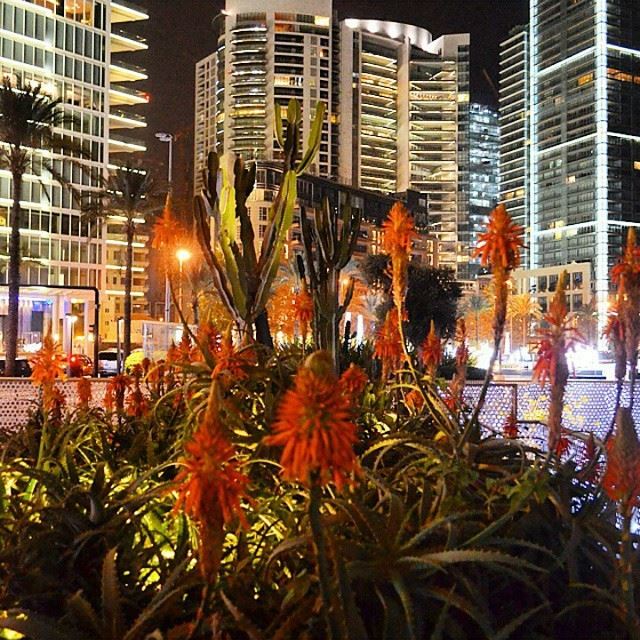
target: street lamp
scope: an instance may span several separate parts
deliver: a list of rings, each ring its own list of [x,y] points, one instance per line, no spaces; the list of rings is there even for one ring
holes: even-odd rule
[[[184,306],[183,299],[183,264],[191,258],[191,252],[185,248],[177,249],[176,256],[179,263],[179,293],[178,298],[181,308],[185,307]]]
[[[159,141],[164,143],[168,143],[169,146],[168,151],[168,181],[169,191],[172,191],[172,175],[173,153],[173,141],[175,140],[175,136],[173,134],[164,132],[156,132],[155,136]]]
[[[67,321],[68,331],[68,360],[67,373],[70,377],[71,373],[71,357],[73,350],[73,342],[74,326],[77,320],[78,320],[78,316],[71,314],[64,314]]]
[[[173,154],[173,142],[175,138],[174,134],[163,132],[156,132],[155,137],[161,142],[168,143],[168,189],[169,193],[172,193],[172,176]],[[168,323],[171,319],[171,308],[170,287],[168,273],[165,278],[165,291],[164,314],[164,320]]]

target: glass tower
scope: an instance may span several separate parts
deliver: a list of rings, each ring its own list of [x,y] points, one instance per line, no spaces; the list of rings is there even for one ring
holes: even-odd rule
[[[476,247],[478,234],[484,231],[486,227],[488,215],[498,202],[498,169],[500,142],[500,131],[497,111],[487,106],[473,103],[470,105],[469,118],[469,220],[470,248]],[[470,275],[475,275],[479,267],[478,259],[472,259],[471,264]]]
[[[0,75],[42,87],[42,93],[62,99],[65,112],[75,118],[74,124],[65,124],[64,135],[91,149],[91,159],[73,163],[63,155],[52,156],[54,167],[79,193],[95,190],[109,166],[123,161],[128,153],[145,150],[144,144],[121,133],[146,126],[144,119],[132,112],[130,107],[148,102],[147,95],[126,85],[146,78],[145,70],[118,59],[118,53],[142,51],[148,47],[142,39],[122,31],[114,25],[148,19],[147,12],[126,0],[0,0]],[[97,286],[103,294],[102,318],[109,323],[122,299],[121,266],[114,252],[122,250],[122,238],[109,227],[90,225],[82,219],[76,201],[45,172],[40,176],[26,174],[22,201],[23,223],[21,231],[23,262],[21,280],[23,284],[57,286]],[[8,211],[11,204],[11,179],[8,171],[0,171],[0,260],[6,261],[8,248]],[[134,296],[144,301],[146,250],[142,241],[135,251],[142,262],[137,267],[142,274],[135,279]]]
[[[533,267],[592,261],[600,323],[604,323],[609,293],[609,270],[619,255],[626,227],[640,225],[640,8],[635,0],[531,0],[530,65],[531,155],[530,159],[531,263]]]
[[[200,189],[199,173],[209,150],[238,153],[244,157],[268,161],[280,159],[273,132],[273,104],[282,110],[292,96],[302,104],[306,139],[317,100],[324,102],[327,110],[318,157],[310,173],[338,180],[345,185],[388,193],[397,193],[412,189],[427,195],[430,219],[441,243],[440,263],[462,272],[468,264],[468,217],[469,35],[446,35],[434,40],[425,28],[391,22],[351,19],[337,22],[330,0],[284,0],[261,3],[259,12],[250,0],[227,0],[225,10],[215,19],[217,50],[196,65],[195,189]]]
[[[528,27],[521,26],[513,29],[507,40],[502,43],[500,49],[499,102],[499,187],[500,201],[504,203],[515,222],[530,233],[529,201],[528,194],[530,139],[529,123],[530,119],[529,102]],[[528,239],[522,253],[522,266],[529,266],[528,247],[530,243]]]

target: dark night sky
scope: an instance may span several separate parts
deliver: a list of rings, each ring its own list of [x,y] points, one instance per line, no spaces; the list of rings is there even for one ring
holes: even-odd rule
[[[225,0],[138,0],[149,12],[151,19],[139,27],[141,34],[146,36],[150,47],[145,61],[139,53],[130,58],[131,62],[146,66],[150,77],[145,88],[151,93],[151,100],[146,113],[149,125],[146,134],[150,162],[163,176],[166,169],[167,146],[154,139],[153,132],[168,131],[178,135],[174,158],[176,188],[184,193],[191,170],[193,113],[194,71],[196,61],[211,52],[214,47],[210,22],[223,6]],[[471,32],[471,66],[472,100],[495,105],[498,99],[483,73],[484,68],[497,86],[499,43],[513,26],[528,22],[528,0],[376,0],[333,0],[340,18],[349,17],[371,18],[409,23],[425,27],[436,37],[444,33]],[[256,0],[256,9],[259,10],[260,0]]]

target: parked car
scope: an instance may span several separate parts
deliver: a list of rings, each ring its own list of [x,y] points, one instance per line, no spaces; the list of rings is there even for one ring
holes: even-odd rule
[[[26,358],[16,358],[16,377],[30,377],[32,372],[30,364]],[[0,376],[4,376],[5,370],[5,360],[3,357],[0,361]]]
[[[70,377],[76,377],[91,376],[93,373],[93,361],[89,356],[82,354],[72,354],[69,359],[69,373]]]
[[[110,349],[108,350],[100,351],[98,355],[98,377],[104,377],[115,376],[118,372],[118,353],[117,349]]]

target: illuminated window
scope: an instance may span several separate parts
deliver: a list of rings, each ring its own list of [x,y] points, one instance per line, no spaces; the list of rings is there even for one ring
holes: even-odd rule
[[[633,165],[635,170],[636,170],[640,171],[640,161],[634,161]]]
[[[329,17],[321,16],[315,16],[314,20],[314,24],[318,26],[322,26],[327,27],[330,25],[330,19]]]
[[[593,74],[594,73],[591,72],[584,74],[577,79],[578,86],[582,86],[589,83],[593,80]]]

